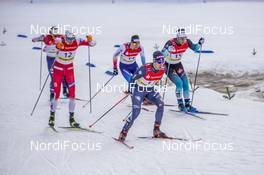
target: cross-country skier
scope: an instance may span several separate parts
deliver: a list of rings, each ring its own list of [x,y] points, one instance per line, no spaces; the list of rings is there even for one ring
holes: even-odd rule
[[[52,26],[49,30],[49,34],[45,35],[40,35],[42,36],[34,38],[33,37],[32,42],[44,42],[45,46],[43,50],[46,52],[46,59],[47,63],[48,71],[50,74],[51,79],[50,86],[50,99],[51,101],[54,96],[54,89],[52,81],[52,75],[53,71],[52,66],[54,62],[56,55],[57,50],[56,45],[57,39],[61,38],[63,36],[59,34],[58,33],[58,28],[54,26]],[[63,95],[66,97],[68,97],[67,84],[64,78],[63,79]]]
[[[188,78],[186,73],[181,62],[181,59],[184,52],[189,48],[195,51],[196,51],[200,50],[201,46],[204,42],[204,38],[200,38],[197,44],[194,44],[191,40],[187,38],[184,28],[179,28],[181,29],[178,29],[176,38],[173,38],[168,41],[167,42],[162,50],[163,55],[164,54],[166,62],[165,64],[167,69],[166,73],[169,78],[176,86],[176,94],[179,110],[183,111],[184,112],[188,111],[191,112],[196,112],[197,110],[195,107],[191,106],[190,97],[189,90],[190,92]],[[184,101],[183,99],[182,97],[184,97]]]
[[[160,127],[163,115],[164,108],[164,104],[162,100],[160,95],[156,89],[155,91],[154,84],[161,79],[165,72],[164,63],[164,58],[163,54],[159,51],[155,51],[153,54],[153,63],[146,64],[141,66],[138,70],[133,76],[130,82],[130,91],[132,94],[132,114],[127,120],[119,136],[119,141],[124,141],[126,137],[129,130],[140,113],[141,107],[142,102],[144,98],[146,98],[158,107],[156,111],[154,127],[153,132],[154,137],[166,137],[165,133],[160,130]]]
[[[138,63],[137,65],[136,58],[139,53],[141,57],[142,66],[144,63],[145,65],[145,58],[144,49],[140,44],[140,40],[138,35],[133,35],[131,38],[131,42],[126,43],[122,44],[114,54],[113,57],[113,73],[114,75],[118,75],[118,69],[117,67],[118,57],[120,54],[120,58],[119,67],[122,74],[128,83],[130,82],[131,78],[138,68]]]
[[[93,37],[90,35],[87,36],[86,40],[80,38],[76,38],[74,34],[66,30],[65,34],[56,45],[57,51],[56,57],[53,68],[53,79],[54,91],[55,95],[51,102],[51,110],[50,112],[49,125],[54,127],[55,113],[58,101],[60,94],[61,83],[64,76],[68,85],[69,95],[69,111],[70,117],[69,121],[71,126],[74,127],[79,127],[79,124],[75,121],[74,117],[75,101],[75,82],[74,73],[73,60],[75,56],[77,48],[80,46],[87,46],[91,47],[96,45],[95,41],[93,41]]]

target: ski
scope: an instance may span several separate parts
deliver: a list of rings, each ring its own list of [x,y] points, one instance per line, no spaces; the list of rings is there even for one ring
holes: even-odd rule
[[[86,102],[90,100],[88,100],[79,98],[75,98],[75,100],[79,101],[83,101]],[[62,97],[59,99],[70,99],[67,97]]]
[[[186,141],[186,142],[190,141],[194,142],[202,140],[201,138],[197,139],[189,139],[177,137],[172,137],[168,136],[160,138],[157,138],[153,136],[142,136],[137,138],[142,139],[158,139],[156,140],[161,139],[176,140],[182,141]]]
[[[175,112],[176,112],[188,115],[195,117],[202,120],[207,120],[204,118],[199,116],[194,113],[188,112],[184,112],[177,110],[170,109],[170,111]]]
[[[57,128],[65,129],[73,131],[84,131],[89,132],[96,133],[100,134],[104,132],[96,131],[91,129],[80,127],[74,127],[68,126],[70,127],[66,126],[61,126]]]
[[[133,149],[134,147],[135,146],[128,145],[125,141],[121,141],[118,139],[114,137],[112,137],[114,140],[122,144],[129,149]]]
[[[194,113],[203,114],[216,115],[224,116],[228,116],[230,114],[220,113],[211,112],[203,111],[198,111]]]
[[[55,127],[54,126],[49,126],[49,128],[53,129],[51,130],[57,133],[59,133]]]

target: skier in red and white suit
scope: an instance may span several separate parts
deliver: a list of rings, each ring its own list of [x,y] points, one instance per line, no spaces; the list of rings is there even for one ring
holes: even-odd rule
[[[63,77],[65,77],[65,79],[68,85],[69,97],[69,107],[70,119],[69,119],[71,127],[79,127],[79,124],[75,122],[74,118],[75,98],[75,84],[74,71],[73,60],[76,53],[77,48],[80,46],[87,46],[91,47],[96,45],[95,41],[93,41],[93,37],[91,35],[87,36],[86,40],[84,40],[80,38],[76,38],[74,34],[67,31],[66,32],[65,36],[60,39],[56,45],[57,50],[58,49],[53,67],[53,83],[55,96],[51,102],[51,110],[50,114],[49,125],[54,126],[55,117],[55,113],[58,101],[60,94],[61,85]]]

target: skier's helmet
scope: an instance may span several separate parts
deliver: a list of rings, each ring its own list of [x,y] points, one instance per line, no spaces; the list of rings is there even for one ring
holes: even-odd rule
[[[184,28],[179,28],[177,31],[177,43],[181,44],[181,45],[185,43],[186,43],[187,39],[187,36]]]
[[[158,51],[155,51],[153,54],[153,63],[162,64],[166,63],[165,62],[164,55],[163,56],[162,52]]]
[[[179,28],[177,31],[177,38],[186,38],[186,36],[187,38],[186,33],[184,28]]]
[[[49,30],[49,34],[54,35],[58,34],[58,28],[56,26],[52,26]]]
[[[68,31],[66,31],[65,34],[65,38],[66,42],[71,43],[76,39],[74,34],[72,32]]]

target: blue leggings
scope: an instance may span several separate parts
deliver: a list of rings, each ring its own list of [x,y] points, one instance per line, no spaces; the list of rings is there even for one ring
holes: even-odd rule
[[[136,85],[132,96],[132,114],[127,120],[122,130],[126,132],[130,129],[133,124],[135,120],[139,115],[141,110],[141,105],[144,98],[146,98],[151,102],[157,106],[157,109],[155,115],[155,123],[160,124],[161,124],[162,119],[164,110],[164,104],[159,93],[157,92],[155,92],[154,88],[143,89],[143,88]]]
[[[181,102],[183,96],[185,100],[186,99],[190,100],[190,95],[189,91],[190,91],[188,78],[181,63],[179,63],[174,65],[172,64],[170,65],[166,64],[167,67],[169,67],[168,76],[171,81],[176,85],[176,96],[178,101],[180,100]]]
[[[50,93],[53,93],[54,91],[53,83],[52,79],[53,75],[52,77],[53,73],[53,69],[52,67],[55,60],[55,57],[51,57],[47,56],[46,59],[47,63],[47,67],[51,78],[50,85]],[[67,88],[68,86],[66,82],[65,78],[63,78],[63,88]]]
[[[120,62],[119,67],[121,72],[123,76],[129,84],[129,81],[130,83],[131,78],[135,73],[138,69],[139,68],[137,63],[135,62],[132,64],[125,64]]]

